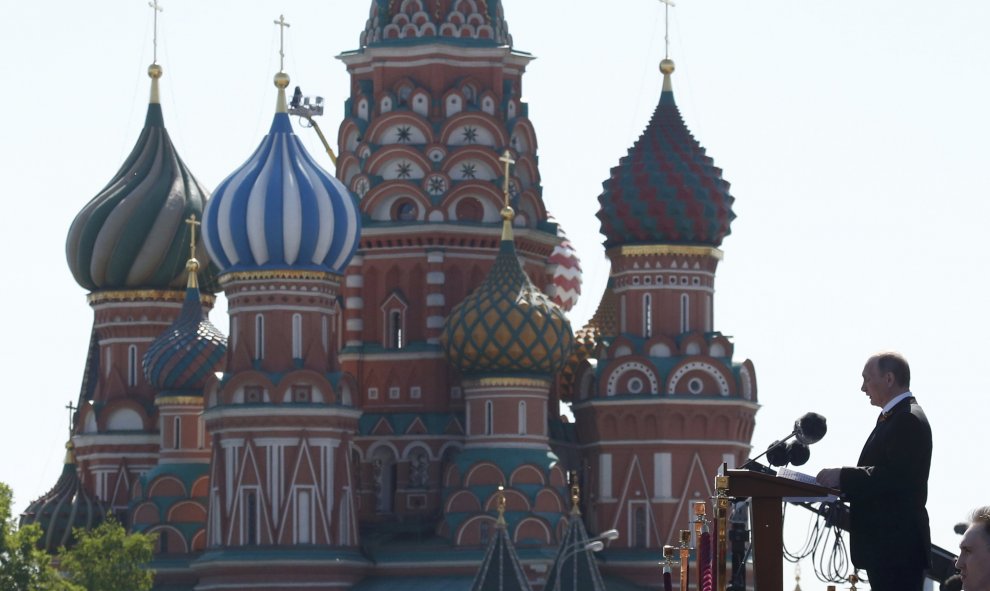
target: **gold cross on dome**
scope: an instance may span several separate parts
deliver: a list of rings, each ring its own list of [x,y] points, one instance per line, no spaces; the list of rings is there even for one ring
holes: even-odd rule
[[[292,26],[284,20],[284,15],[280,15],[279,19],[273,22],[280,27],[280,47],[279,51],[280,61],[280,72],[284,72],[284,38],[285,28]]]
[[[70,401],[65,407],[69,412],[69,433],[71,438],[73,426],[73,421],[74,413],[79,409]]]
[[[189,217],[185,222],[190,228],[190,258],[195,258],[196,240],[196,227],[202,224],[197,220],[195,214],[191,213]]]
[[[669,35],[669,9],[676,6],[674,0],[658,0],[665,5],[665,59],[669,59],[669,48],[670,44]]]
[[[152,8],[154,16],[153,23],[153,63],[157,64],[157,47],[158,13],[163,12],[164,9],[160,6],[158,0],[154,0],[148,3],[148,6]]]
[[[504,525],[506,524],[504,516],[506,509],[506,499],[504,485],[499,484],[497,491],[497,497],[496,501],[497,503],[498,519],[497,524]]]
[[[500,161],[504,163],[504,184],[503,188],[505,204],[507,208],[510,204],[509,186],[510,172],[510,166],[515,164],[515,160],[512,159],[511,154],[507,149],[499,159]]]

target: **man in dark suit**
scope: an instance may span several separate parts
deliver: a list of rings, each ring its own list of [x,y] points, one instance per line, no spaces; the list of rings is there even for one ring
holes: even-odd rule
[[[932,450],[932,434],[926,416],[910,391],[910,369],[905,359],[897,353],[883,353],[871,357],[864,366],[862,391],[868,395],[872,405],[883,409],[876,426],[865,444],[856,467],[824,469],[816,476],[822,485],[839,489],[850,504],[850,537],[852,561],[856,568],[865,569],[872,591],[922,591],[931,546],[928,514],[926,509],[928,481]]]

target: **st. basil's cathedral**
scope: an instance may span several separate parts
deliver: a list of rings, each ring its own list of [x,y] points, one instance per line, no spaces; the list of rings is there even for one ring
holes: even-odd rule
[[[682,121],[672,89],[673,61],[661,61],[663,85],[656,110],[640,138],[605,176],[598,215],[611,270],[607,285],[581,285],[580,260],[543,200],[535,126],[521,97],[523,77],[532,55],[516,49],[499,0],[374,0],[357,49],[339,55],[352,80],[339,127],[334,175],[303,147],[290,120],[289,74],[275,74],[278,99],[268,134],[212,192],[198,182],[171,142],[159,96],[163,68],[150,66],[151,94],[143,131],[117,174],[80,211],[67,233],[68,267],[94,310],[92,337],[63,474],[51,491],[31,504],[21,519],[42,524],[46,549],[73,543],[72,527],[92,527],[109,516],[156,537],[156,590],[268,589],[659,589],[659,550],[691,522],[691,500],[710,498],[715,470],[747,459],[757,406],[754,365],[733,360],[733,343],[713,326],[715,274],[733,215],[729,185]],[[566,316],[581,292],[603,293],[594,317],[575,331]],[[207,317],[220,291],[228,303],[229,335],[222,334]],[[599,554],[585,550],[604,531],[609,542]]]

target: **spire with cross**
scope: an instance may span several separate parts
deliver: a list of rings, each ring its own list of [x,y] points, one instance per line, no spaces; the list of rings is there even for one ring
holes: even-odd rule
[[[195,255],[196,249],[196,228],[202,223],[197,220],[195,213],[191,213],[185,222],[190,228],[190,257],[186,265],[186,269],[188,274],[187,281],[187,288],[198,288],[198,282],[197,273],[200,269],[200,265]]]
[[[284,15],[280,15],[278,20],[273,21],[276,25],[280,27],[280,45],[279,49],[280,63],[280,68],[279,72],[284,72],[284,59],[285,55],[284,50],[284,39],[285,29],[291,26],[289,22],[285,22]]]
[[[68,411],[68,426],[69,436],[71,440],[74,423],[75,413],[79,408],[70,401],[65,407]]]
[[[665,6],[665,59],[669,59],[670,38],[669,37],[669,9],[676,6],[674,0],[658,0]]]
[[[147,3],[153,10],[153,64],[157,64],[157,43],[158,21],[158,14],[164,10],[159,4],[159,0],[153,0]]]
[[[163,72],[162,68],[157,62],[158,13],[163,12],[164,9],[160,6],[158,0],[148,1],[148,6],[152,8],[154,17],[153,24],[153,62],[148,68],[148,74],[152,81],[149,103],[156,104],[160,102],[158,81],[161,77]]]
[[[499,159],[504,165],[504,181],[503,185],[504,201],[504,207],[510,207],[510,166],[516,163],[512,158],[511,154],[509,150],[505,150],[503,154]]]
[[[190,227],[190,259],[195,259],[196,241],[196,227],[202,224],[197,219],[195,214],[191,213],[185,223]]]
[[[505,241],[509,241],[513,240],[512,227],[512,221],[514,218],[514,212],[510,204],[510,183],[511,165],[515,163],[511,156],[510,152],[507,148],[499,160],[504,164],[504,181],[503,186],[504,202],[504,206],[501,212],[501,216],[503,220],[503,228],[501,240]]]
[[[497,522],[497,526],[505,528],[506,524],[505,518],[506,504],[506,498],[504,485],[500,484],[498,487],[496,495],[496,503],[498,515]]]

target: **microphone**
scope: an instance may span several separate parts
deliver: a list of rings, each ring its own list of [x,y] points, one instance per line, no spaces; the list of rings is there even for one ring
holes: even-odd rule
[[[796,466],[804,465],[810,458],[810,450],[807,445],[800,442],[792,441],[786,443],[782,441],[775,441],[768,449],[766,453],[767,461],[771,466],[780,467],[789,464]]]
[[[798,466],[804,465],[810,458],[810,450],[807,445],[799,441],[793,441],[788,443],[787,447],[787,451],[790,464]]]
[[[774,441],[765,452],[743,464],[741,469],[757,469],[760,465],[755,461],[766,454],[768,463],[772,466],[783,466],[790,464],[797,466],[805,464],[810,458],[810,450],[808,446],[821,440],[827,432],[827,425],[825,417],[817,413],[810,412],[805,414],[795,421],[793,432],[782,440]],[[794,437],[797,441],[788,441]]]
[[[963,588],[963,583],[961,578],[958,574],[950,577],[943,582],[939,587],[940,591],[961,591]]]
[[[816,443],[822,439],[827,432],[827,426],[825,417],[817,413],[809,412],[804,415],[795,421],[793,434],[799,442],[806,446]]]

